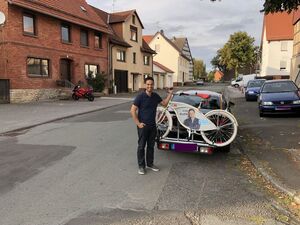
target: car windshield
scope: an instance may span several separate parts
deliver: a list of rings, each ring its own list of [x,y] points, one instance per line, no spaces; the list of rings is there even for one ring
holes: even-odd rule
[[[261,87],[262,85],[265,81],[263,80],[252,80],[254,81],[250,81],[248,82],[248,86],[246,87]]]
[[[219,100],[218,96],[211,96],[207,99],[205,99],[195,95],[188,95],[183,94],[179,95],[174,95],[173,99],[171,100],[173,101],[185,103],[193,106],[197,108],[198,108],[200,104],[201,102],[201,108],[204,109],[219,109],[220,107]]]
[[[297,87],[291,82],[276,82],[272,83],[265,83],[265,84],[262,91],[263,93],[267,93],[284,92],[289,92],[296,91],[297,89]]]

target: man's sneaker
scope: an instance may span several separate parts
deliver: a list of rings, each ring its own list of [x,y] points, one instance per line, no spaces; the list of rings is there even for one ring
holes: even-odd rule
[[[147,168],[152,170],[153,171],[158,172],[159,170],[159,168],[154,165],[150,166],[147,166]]]
[[[138,174],[143,175],[145,175],[146,171],[145,172],[145,168],[141,167],[138,169]]]

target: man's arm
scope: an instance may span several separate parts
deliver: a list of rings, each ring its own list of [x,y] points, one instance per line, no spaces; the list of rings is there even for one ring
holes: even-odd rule
[[[130,112],[133,119],[135,123],[139,128],[143,128],[145,125],[144,123],[140,123],[139,119],[138,121],[137,113],[136,113],[138,109],[138,107],[133,104],[132,104]]]
[[[160,102],[161,105],[165,107],[167,107],[167,106],[173,95],[173,89],[169,89],[168,92],[168,96]]]

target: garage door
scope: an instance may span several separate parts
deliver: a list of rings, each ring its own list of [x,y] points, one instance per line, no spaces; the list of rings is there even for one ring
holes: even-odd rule
[[[156,75],[153,76],[154,82],[154,89],[157,89],[158,80],[158,76]]]

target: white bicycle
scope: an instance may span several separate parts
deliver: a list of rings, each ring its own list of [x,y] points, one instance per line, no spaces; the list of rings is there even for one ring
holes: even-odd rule
[[[201,110],[185,103],[177,102],[170,101],[167,107],[157,107],[156,121],[158,132],[158,139],[166,138],[173,128],[173,118],[174,119],[177,119],[181,126],[187,130],[189,140],[192,135],[201,135],[203,139],[207,144],[218,147],[223,147],[230,144],[235,138],[237,134],[238,126],[238,122],[232,114],[225,110],[219,109],[210,111],[204,115]],[[194,126],[189,126],[186,122],[189,117],[189,112],[193,110],[195,118],[192,118],[200,125]],[[174,111],[176,116],[173,117],[169,111]]]

